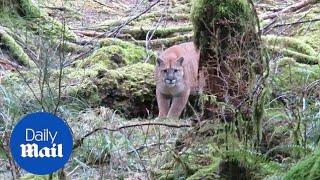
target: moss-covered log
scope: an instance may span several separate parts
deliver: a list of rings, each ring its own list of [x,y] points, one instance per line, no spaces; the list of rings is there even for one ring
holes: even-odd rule
[[[176,44],[179,44],[184,42],[188,42],[192,40],[193,35],[191,34],[183,34],[185,35],[180,35],[172,37],[167,38],[163,38],[150,40],[148,44],[149,48],[154,49],[165,47],[167,47],[167,48]],[[139,45],[144,46],[146,45],[146,41],[140,40],[136,41],[132,41],[132,43]]]
[[[113,69],[140,62],[155,62],[155,53],[142,47],[129,42],[123,41],[119,39],[113,38],[106,38],[99,41],[100,48],[95,51],[88,57],[84,60],[77,63],[81,68],[100,69]]]
[[[320,57],[312,56],[300,53],[296,51],[288,49],[285,49],[281,47],[277,46],[266,46],[266,50],[272,53],[272,54],[283,55],[283,56],[292,58],[296,61],[303,64],[307,64],[312,65],[319,64],[320,60]]]
[[[128,117],[147,116],[149,110],[152,115],[157,109],[155,98],[155,83],[153,79],[153,73],[154,65],[150,63],[143,63],[149,56],[149,62],[155,62],[155,56],[153,52],[145,50],[144,48],[118,39],[107,38],[100,41],[100,48],[98,49],[85,59],[76,63],[75,67],[69,67],[65,70],[66,76],[64,83],[69,84],[73,84],[76,82],[77,85],[67,87],[68,95],[82,99],[86,102],[88,102],[90,106],[95,107],[103,105],[113,109],[118,110]]]
[[[140,56],[144,55],[145,56],[150,56],[154,58],[155,57],[155,53],[153,51],[147,50],[144,47],[144,45],[139,45],[141,44],[135,45],[135,43],[133,42],[129,42],[125,41],[115,38],[105,38],[99,41],[100,47],[103,47],[115,45],[126,50],[128,55],[128,56],[131,55],[131,56],[135,57],[136,55]],[[133,62],[141,62],[141,59],[138,59]],[[134,59],[132,57],[130,58]],[[131,57],[127,57],[129,58]]]
[[[177,27],[165,28],[159,28],[154,31],[153,38],[165,38],[170,36],[176,33],[182,33],[189,32],[192,30],[192,26],[175,26]],[[148,33],[149,32],[151,32],[155,29],[153,28],[146,27],[142,27],[140,28],[136,28],[124,29],[123,28],[122,33],[129,34],[135,39],[138,40],[145,40]]]
[[[51,38],[48,39],[56,38],[60,38],[63,36],[62,35],[68,40],[72,41],[76,41],[77,36],[71,31],[70,31],[66,25],[64,25],[58,21],[50,17],[43,11],[31,0],[9,0],[11,1],[5,3],[1,3],[0,8],[1,10],[6,9],[7,12],[9,8],[10,13],[14,14],[13,16],[14,18],[17,14],[26,20],[28,23],[26,24],[29,29],[33,30],[36,34],[43,35],[43,34]]]
[[[296,51],[300,53],[312,56],[316,56],[317,54],[315,50],[309,45],[295,38],[290,37],[276,36],[272,35],[268,35],[266,36],[262,36],[262,39],[266,46],[267,45],[278,46],[284,48],[290,49],[291,50]]]
[[[166,20],[170,20],[174,21],[181,20],[188,20],[189,18],[189,14],[181,13],[170,13],[170,12],[167,14],[163,15],[163,13],[161,12],[153,12],[155,13],[151,13],[145,14],[146,15],[140,17],[139,19],[138,17],[138,22],[140,21],[144,21],[150,19],[156,19],[162,17],[160,16],[165,16],[163,18]]]
[[[279,36],[267,35],[269,36],[263,36],[262,39],[266,49],[271,52],[275,54],[281,54],[284,56],[294,58],[297,62],[307,64],[318,64],[320,61],[320,56],[310,45],[303,42],[295,38]]]
[[[0,27],[0,44],[2,44],[2,47],[0,46],[2,48],[8,49],[9,50],[9,54],[18,62],[18,64],[29,67],[35,67],[35,64],[24,51],[23,49],[15,40],[7,31],[9,31],[2,27]]]
[[[95,76],[90,76],[93,78],[85,78],[80,85],[68,87],[69,95],[82,99],[84,99],[93,106],[104,105],[120,112],[129,117],[148,116],[148,113],[152,113],[156,114],[155,87],[153,76],[154,65],[146,63],[139,63],[112,70],[99,70]],[[82,71],[78,71],[77,74],[72,74],[73,78],[71,79],[78,81],[84,78],[85,74],[82,74]]]
[[[274,93],[281,94],[290,92],[294,93],[298,100],[298,97],[303,98],[302,96],[305,96],[304,92],[306,84],[309,84],[320,79],[320,67],[317,65],[309,65],[298,63],[292,58],[282,58],[277,61],[276,64],[272,64],[270,69],[270,73],[272,80],[270,85],[272,85]]]

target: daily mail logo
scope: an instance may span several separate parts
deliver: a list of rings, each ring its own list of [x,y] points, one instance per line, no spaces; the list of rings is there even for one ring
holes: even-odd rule
[[[63,145],[54,143],[55,138],[56,138],[58,133],[57,131],[53,133],[48,129],[44,129],[42,133],[42,131],[38,131],[32,130],[34,129],[27,128],[25,132],[25,140],[28,142],[36,141],[39,142],[43,141],[47,141],[51,142],[52,146],[53,147],[44,147],[40,149],[36,143],[20,144],[21,150],[21,157],[34,157],[36,158],[41,157],[39,158],[48,157],[63,157]]]
[[[28,114],[19,121],[12,132],[10,143],[11,152],[17,164],[27,171],[34,174],[43,175],[52,173],[60,169],[67,163],[72,151],[73,143],[72,134],[68,125],[60,118],[52,114],[44,112],[38,112],[36,113]]]

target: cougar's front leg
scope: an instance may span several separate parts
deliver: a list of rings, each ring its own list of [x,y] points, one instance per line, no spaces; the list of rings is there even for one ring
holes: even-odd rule
[[[190,92],[190,89],[184,92],[179,96],[175,97],[173,97],[171,106],[167,117],[169,118],[173,118],[178,119],[186,105],[187,104]]]
[[[159,112],[158,117],[161,118],[167,117],[168,111],[169,111],[170,103],[170,98],[164,95],[157,90],[156,89],[156,94],[158,106]]]

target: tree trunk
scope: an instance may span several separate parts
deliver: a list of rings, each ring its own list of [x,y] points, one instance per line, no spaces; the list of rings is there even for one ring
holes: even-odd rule
[[[233,0],[196,0],[193,5],[191,17],[194,27],[194,41],[197,47],[200,48],[200,68],[204,71],[206,79],[206,86],[204,91],[206,95],[213,95],[217,97],[218,102],[222,102],[223,107],[220,107],[216,104],[205,103],[205,111],[212,113],[204,113],[211,119],[213,115],[222,120],[229,121],[235,120],[235,115],[240,113],[244,119],[251,119],[254,115],[252,106],[254,97],[260,94],[262,88],[254,89],[258,86],[254,83],[257,78],[262,76],[262,60],[260,46],[260,35],[257,30],[258,19],[251,5],[245,1]],[[256,124],[260,124],[260,120]],[[257,117],[261,118],[259,114]]]

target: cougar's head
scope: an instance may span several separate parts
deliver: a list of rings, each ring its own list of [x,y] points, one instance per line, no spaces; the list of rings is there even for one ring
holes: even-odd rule
[[[183,64],[184,58],[182,57],[178,58],[178,59],[170,61],[165,61],[160,58],[157,59],[157,68],[159,69],[160,73],[160,80],[164,82],[166,86],[172,87],[174,86],[181,81],[182,81],[184,73],[183,70]]]

